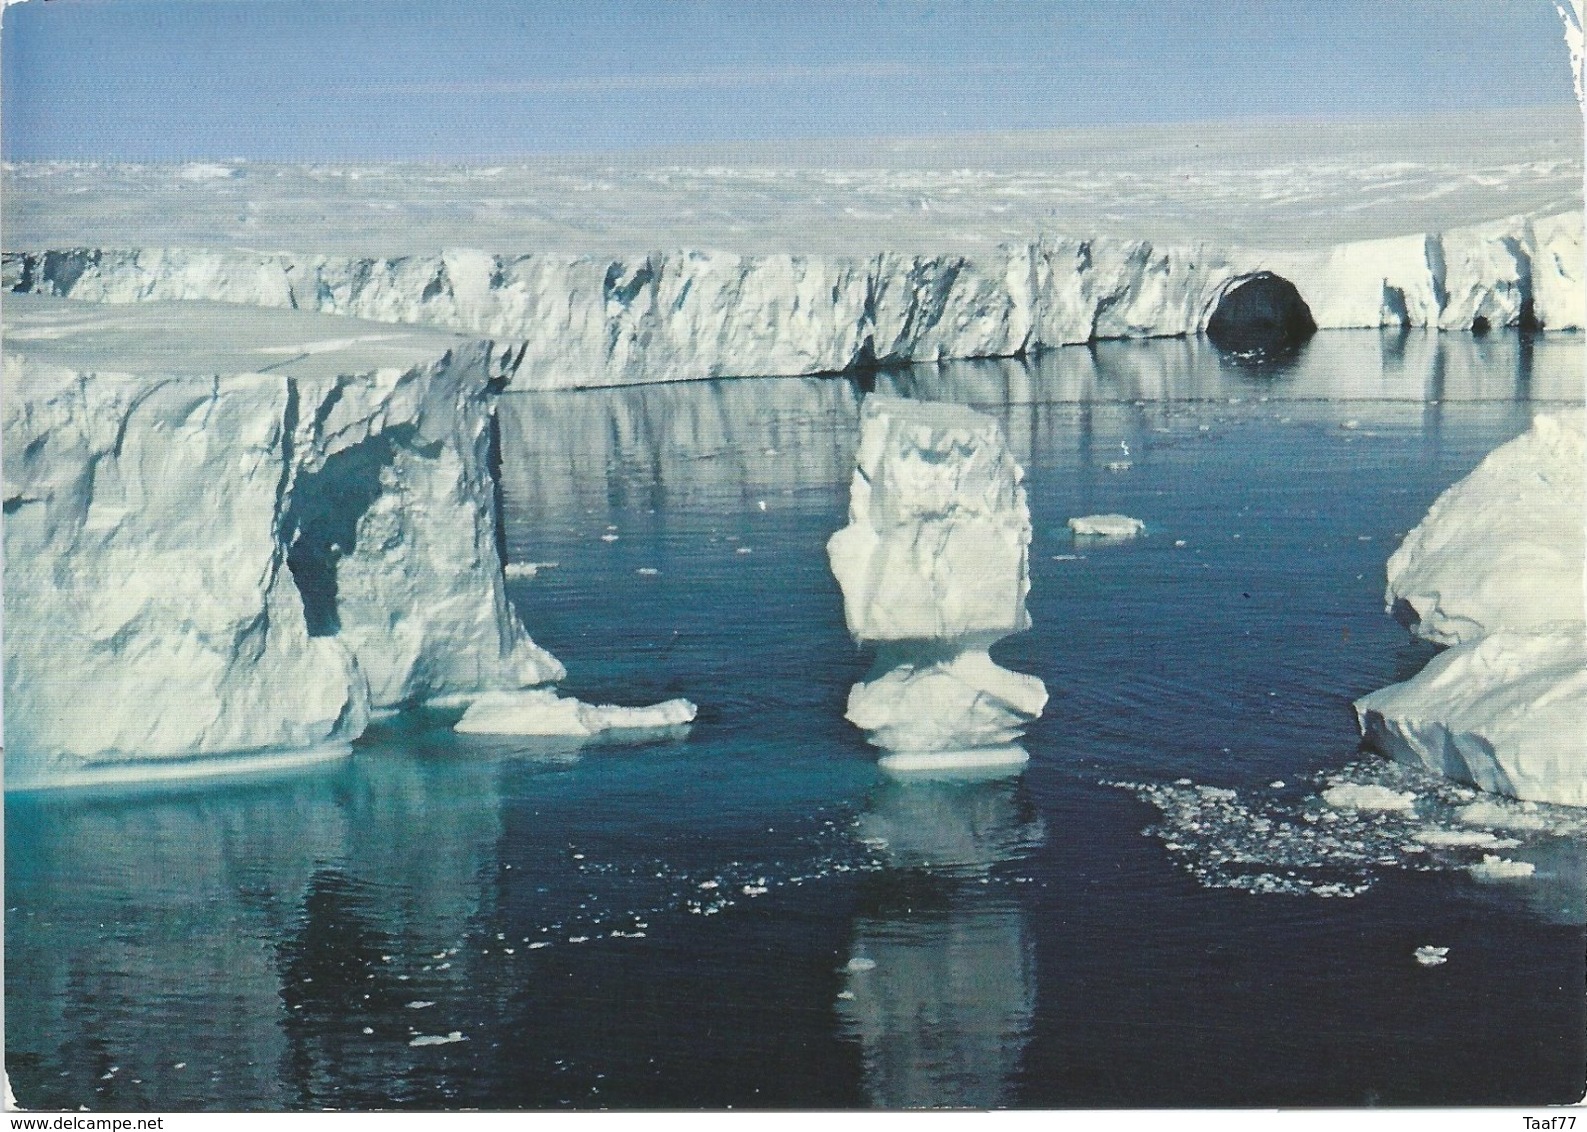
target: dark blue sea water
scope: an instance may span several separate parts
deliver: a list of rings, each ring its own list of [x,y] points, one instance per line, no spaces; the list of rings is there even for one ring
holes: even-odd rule
[[[1578,1099],[1587,1063],[1585,837],[1565,819],[1507,851],[1539,865],[1529,881],[1479,884],[1456,855],[1430,860],[1387,826],[1353,831],[1364,852],[1294,851],[1269,836],[1283,820],[1326,826],[1315,796],[1327,775],[1387,776],[1439,807],[1441,786],[1358,753],[1351,698],[1413,673],[1430,656],[1382,611],[1383,561],[1438,494],[1542,411],[1582,399],[1580,339],[1332,332],[1284,365],[1236,366],[1195,341],[1063,349],[1032,363],[962,363],[875,375],[878,389],[976,404],[1000,418],[1026,471],[1033,519],[1031,631],[997,647],[1001,664],[1042,677],[1053,699],[1029,734],[1024,774],[984,781],[888,779],[841,711],[869,659],[849,642],[823,543],[844,521],[861,385],[843,378],[752,380],[502,397],[510,557],[549,565],[510,588],[530,632],[568,665],[566,690],[589,700],[637,704],[682,694],[702,706],[690,736],[667,744],[554,751],[451,734],[452,715],[419,713],[386,721],[343,763],[283,776],[138,790],[17,795],[6,798],[6,1065],[21,1105],[100,1109],[1354,1105],[1537,1104]],[[1148,536],[1122,545],[1076,545],[1064,520],[1102,510],[1141,517]],[[1176,819],[1148,801],[1153,788],[1209,800],[1203,819]],[[1306,880],[1295,892],[1251,892],[1255,875]],[[1441,967],[1412,959],[1422,944],[1450,948]]]

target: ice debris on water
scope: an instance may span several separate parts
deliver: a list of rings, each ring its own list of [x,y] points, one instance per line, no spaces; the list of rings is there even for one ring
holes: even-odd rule
[[[1502,858],[1495,854],[1484,854],[1482,861],[1473,864],[1468,867],[1472,876],[1481,881],[1495,881],[1527,878],[1533,875],[1536,867],[1532,862]]]
[[[451,1044],[468,1040],[460,1031],[452,1031],[445,1035],[418,1035],[409,1042],[410,1047],[424,1047]]]
[[[873,970],[877,965],[876,961],[872,959],[863,957],[854,957],[849,960],[846,966],[846,970],[850,972],[857,973],[865,972]]]
[[[1172,783],[1106,782],[1130,791],[1160,811],[1159,821],[1144,832],[1160,839],[1172,857],[1204,886],[1259,892],[1346,898],[1366,892],[1384,870],[1465,871],[1478,881],[1516,880],[1533,876],[1538,868],[1531,860],[1499,858],[1494,849],[1547,852],[1547,843],[1563,837],[1587,843],[1587,817],[1575,809],[1496,798],[1470,802],[1471,792],[1440,775],[1372,758],[1314,777],[1300,796],[1275,794],[1283,784],[1237,790],[1197,784],[1183,777]],[[1477,824],[1510,836],[1471,829]]]
[[[1145,532],[1145,524],[1142,520],[1121,514],[1111,513],[1073,517],[1066,524],[1076,537],[1107,539],[1127,539],[1137,537]]]
[[[1330,806],[1340,809],[1375,810],[1409,810],[1413,808],[1417,795],[1413,792],[1398,792],[1379,785],[1363,785],[1351,783],[1339,783],[1322,792],[1322,799]]]
[[[1441,965],[1447,962],[1447,956],[1450,948],[1426,945],[1417,948],[1414,953],[1414,957],[1419,964],[1430,967]]]

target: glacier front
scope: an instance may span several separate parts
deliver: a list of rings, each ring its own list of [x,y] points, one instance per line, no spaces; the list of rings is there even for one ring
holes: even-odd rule
[[[503,360],[489,345],[428,331],[213,304],[145,304],[128,309],[13,296],[6,307],[4,447],[6,786],[16,788],[100,780],[127,766],[165,773],[208,759],[344,743],[360,735],[372,711],[558,680],[563,667],[531,641],[506,600],[489,457],[496,427],[487,394]]]
[[[1030,515],[1021,470],[1010,454],[997,421],[962,406],[871,395],[862,405],[862,429],[851,488],[849,524],[828,540],[829,560],[843,594],[847,626],[856,642],[880,646],[871,675],[851,689],[846,718],[866,732],[871,743],[891,751],[946,751],[1011,745],[1043,710],[1048,696],[1040,679],[1002,669],[987,652],[998,639],[1028,629]]]

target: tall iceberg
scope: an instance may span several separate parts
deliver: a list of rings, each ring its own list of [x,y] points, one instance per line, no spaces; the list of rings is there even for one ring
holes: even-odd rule
[[[501,362],[488,343],[298,313],[185,303],[116,308],[18,297],[8,301],[4,369],[6,786],[15,788],[178,773],[204,761],[340,744],[359,737],[372,711],[557,681],[563,666],[531,641],[506,598],[490,467],[495,426],[488,394]]]
[[[1587,631],[1583,603],[1587,464],[1581,411],[1537,416],[1530,431],[1495,450],[1469,475],[1447,490],[1389,560],[1386,604],[1417,636],[1450,647],[1414,678],[1367,695],[1354,704],[1365,744],[1405,764],[1420,765],[1488,790],[1528,800],[1587,807],[1587,746],[1579,722],[1587,713]]]
[[[1028,628],[1030,515],[1020,470],[995,420],[964,407],[873,395],[863,404],[861,436],[851,488],[850,523],[827,542],[831,566],[844,595],[846,622],[855,642],[878,646],[876,662],[867,679],[851,688],[846,716],[877,746],[892,751],[920,752],[984,748],[1012,744],[1044,708],[1048,696],[1040,679],[1001,668],[988,655],[991,644]]]

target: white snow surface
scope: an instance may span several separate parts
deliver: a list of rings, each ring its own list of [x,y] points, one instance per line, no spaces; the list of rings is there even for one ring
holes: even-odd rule
[[[1141,520],[1120,514],[1109,513],[1069,518],[1066,524],[1076,537],[1091,537],[1107,539],[1130,539],[1145,532],[1145,523]]]
[[[1030,518],[1021,470],[1009,451],[997,421],[962,406],[871,395],[865,401],[850,502],[850,523],[828,540],[829,560],[843,593],[847,625],[856,642],[882,645],[871,677],[851,689],[846,718],[866,731],[871,743],[895,751],[940,751],[1011,744],[1046,705],[1046,692],[1040,680],[1000,668],[986,652],[998,639],[1028,628]]]
[[[674,699],[650,706],[632,707],[588,704],[546,688],[486,693],[475,700],[455,726],[456,731],[464,733],[579,738],[592,738],[604,732],[622,730],[657,730],[678,727],[693,722],[697,713],[696,705],[685,699]]]
[[[1445,492],[1389,560],[1386,601],[1418,636],[1451,646],[1412,678],[1357,700],[1356,716],[1367,744],[1397,760],[1426,767],[1491,792],[1536,801],[1587,807],[1587,741],[1580,723],[1587,715],[1587,625],[1583,614],[1584,521],[1587,517],[1582,412],[1538,416],[1528,432],[1492,452],[1472,473]]]
[[[530,640],[504,597],[487,460],[491,414],[485,391],[499,361],[487,343],[318,316],[206,304],[109,307],[14,296],[7,299],[4,380],[6,786],[10,788],[86,780],[109,767],[155,759],[171,764],[233,753],[312,748],[357,738],[374,708],[559,679],[563,668]]]
[[[520,388],[605,386],[723,376],[793,375],[847,370],[873,363],[1016,355],[1095,339],[1188,335],[1202,330],[1225,292],[1262,271],[1294,282],[1320,327],[1513,325],[1528,317],[1553,330],[1584,325],[1580,123],[1567,114],[1513,112],[1501,118],[1409,120],[1356,131],[1335,126],[1183,127],[876,144],[801,155],[848,166],[737,165],[732,154],[678,164],[656,154],[565,169],[227,166],[233,175],[197,179],[164,167],[53,164],[6,167],[6,287],[103,302],[204,299],[432,325],[516,343],[512,381]]]

